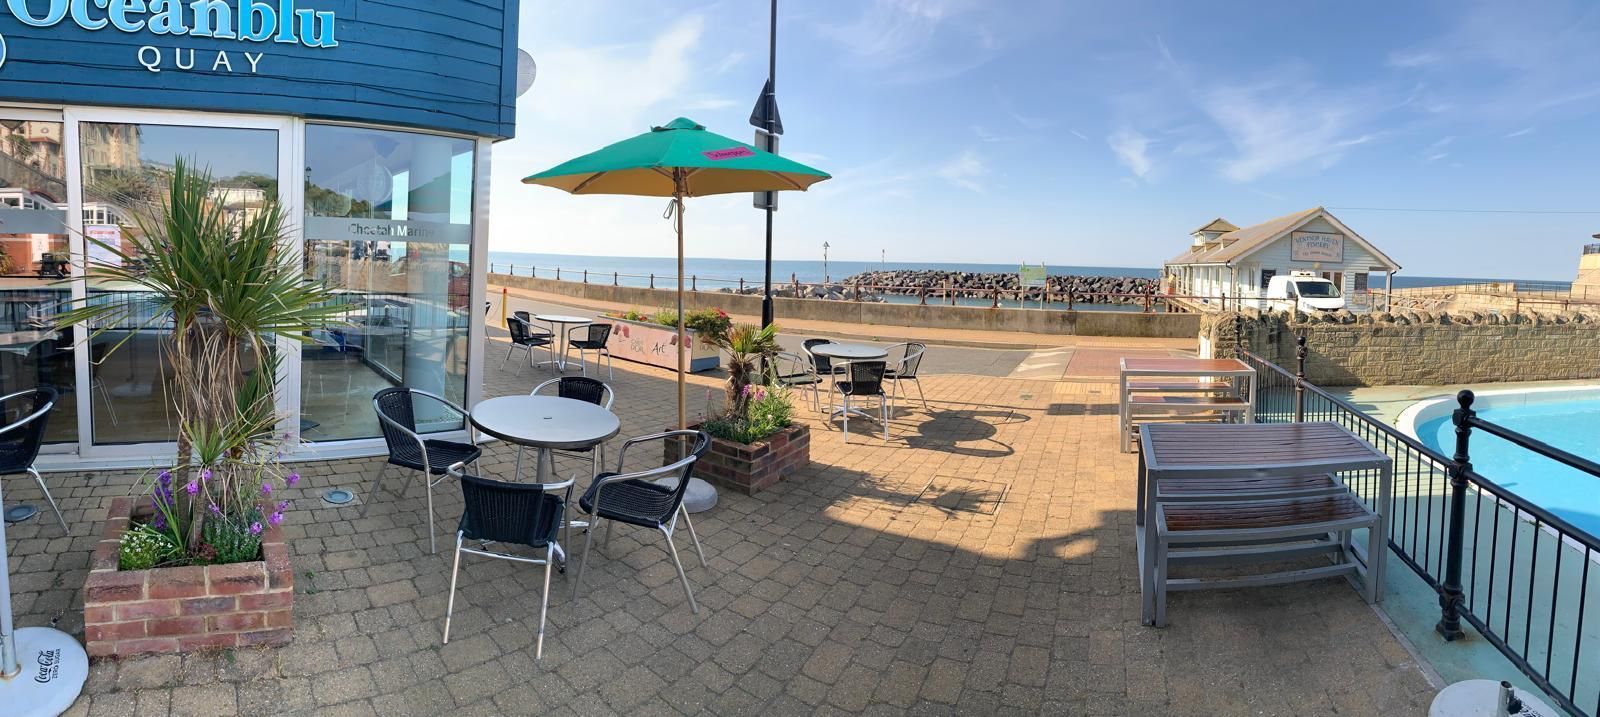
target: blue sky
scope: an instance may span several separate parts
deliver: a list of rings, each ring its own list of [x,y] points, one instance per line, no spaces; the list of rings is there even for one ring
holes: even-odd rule
[[[1570,279],[1581,247],[1599,225],[1600,4],[1582,2],[1104,3],[1003,0],[780,0],[778,92],[786,130],[782,152],[835,174],[808,193],[785,194],[777,217],[776,256],[815,260],[827,240],[836,259],[930,261],[1155,266],[1184,247],[1188,231],[1220,215],[1242,226],[1322,204],[1416,275]],[[560,253],[665,256],[673,254],[671,229],[656,198],[577,197],[516,182],[523,176],[683,115],[748,142],[748,113],[766,75],[767,3],[759,1],[673,2],[523,0],[521,43],[539,62],[539,80],[519,104],[518,137],[496,147],[492,248]],[[693,200],[686,216],[691,256],[760,258],[763,217],[743,195]],[[1586,211],[1592,214],[1389,212],[1355,208]]]

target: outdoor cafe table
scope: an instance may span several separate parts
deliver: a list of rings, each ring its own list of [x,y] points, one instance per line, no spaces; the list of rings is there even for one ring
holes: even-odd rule
[[[1393,458],[1333,421],[1275,424],[1222,424],[1218,423],[1148,424],[1141,426],[1136,513],[1136,541],[1141,573],[1141,588],[1147,610],[1153,611],[1154,590],[1152,582],[1157,523],[1152,519],[1159,481],[1174,478],[1267,478],[1330,475],[1349,484],[1345,471],[1378,471],[1377,502],[1370,506],[1378,516],[1376,535],[1370,535],[1363,558],[1378,586],[1377,599],[1381,600],[1383,570],[1387,554],[1389,515],[1393,485]]]
[[[1120,361],[1118,401],[1119,405],[1119,445],[1123,446],[1123,452],[1130,452],[1132,411],[1130,405],[1130,395],[1141,390],[1138,383],[1130,383],[1129,379],[1135,377],[1160,377],[1185,382],[1194,379],[1226,379],[1242,378],[1247,380],[1249,402],[1244,408],[1246,424],[1254,421],[1254,398],[1256,394],[1256,371],[1243,361],[1236,359],[1209,359],[1178,357],[1124,357]],[[1195,381],[1195,390],[1202,390],[1208,385],[1201,381]]]
[[[813,345],[809,350],[814,355],[824,357],[847,364],[858,361],[886,360],[888,353],[888,349],[859,344],[837,343]],[[850,408],[849,412],[871,420],[877,420],[870,415],[858,409]],[[844,414],[846,409],[842,407],[831,412],[829,418]]]
[[[591,319],[579,316],[552,314],[536,314],[533,318],[550,324],[556,341],[557,349],[555,360],[541,362],[537,365],[555,364],[560,372],[566,369],[566,358],[568,343],[567,327],[593,323]]]

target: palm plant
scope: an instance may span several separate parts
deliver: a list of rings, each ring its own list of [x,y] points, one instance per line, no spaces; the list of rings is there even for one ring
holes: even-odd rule
[[[776,339],[777,325],[762,327],[749,324],[738,324],[721,331],[702,336],[707,342],[727,352],[729,356],[728,367],[727,394],[730,412],[743,416],[749,397],[746,389],[759,374],[762,361],[776,354],[781,349]]]
[[[161,346],[173,371],[169,394],[178,420],[177,463],[180,486],[189,465],[203,468],[197,491],[190,491],[189,545],[197,545],[205,508],[241,515],[253,509],[260,497],[246,481],[261,480],[261,457],[271,452],[277,416],[274,400],[280,356],[275,346],[278,337],[306,341],[308,332],[332,324],[340,309],[328,287],[305,279],[295,253],[286,251],[285,215],[273,198],[257,211],[231,213],[214,198],[212,177],[179,157],[154,212],[134,214],[135,230],[127,233],[126,248],[85,235],[110,258],[86,266],[90,278],[132,288],[134,300],[111,300],[112,294],[92,295],[58,316],[61,326],[85,324],[94,338],[107,331],[131,329],[105,353],[108,357],[139,331],[156,330],[164,336]]]

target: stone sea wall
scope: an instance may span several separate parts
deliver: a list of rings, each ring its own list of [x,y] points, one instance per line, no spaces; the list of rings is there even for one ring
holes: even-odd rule
[[[1295,368],[1295,338],[1303,334],[1308,340],[1307,379],[1321,386],[1442,385],[1600,378],[1600,311],[1515,313],[1468,311],[1458,314],[1408,310],[1361,315],[1339,312],[1317,316],[1246,312],[1243,328],[1249,350],[1291,371]],[[1203,321],[1202,334],[1218,355],[1229,355],[1235,345],[1234,313],[1208,314]]]
[[[947,286],[957,297],[989,298],[998,287],[1011,299],[1021,287],[1018,273],[982,273],[933,270],[884,270],[864,272],[846,278],[840,283],[845,287],[860,286],[873,287],[869,291],[883,294],[918,295],[925,291],[938,297]],[[1082,303],[1123,304],[1143,303],[1143,299],[1137,296],[1088,296],[1092,294],[1141,295],[1158,291],[1157,279],[1134,277],[1074,276],[1050,276],[1047,280],[1052,301],[1065,301],[1067,292],[1072,292]],[[1039,301],[1044,293],[1042,289],[1032,288],[1027,291],[1027,301]]]

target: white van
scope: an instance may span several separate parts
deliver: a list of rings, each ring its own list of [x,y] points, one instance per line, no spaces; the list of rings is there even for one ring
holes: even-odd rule
[[[1310,272],[1296,271],[1286,275],[1271,277],[1265,296],[1270,308],[1286,310],[1297,307],[1300,312],[1310,313],[1341,310],[1347,306],[1339,288],[1330,280]]]

